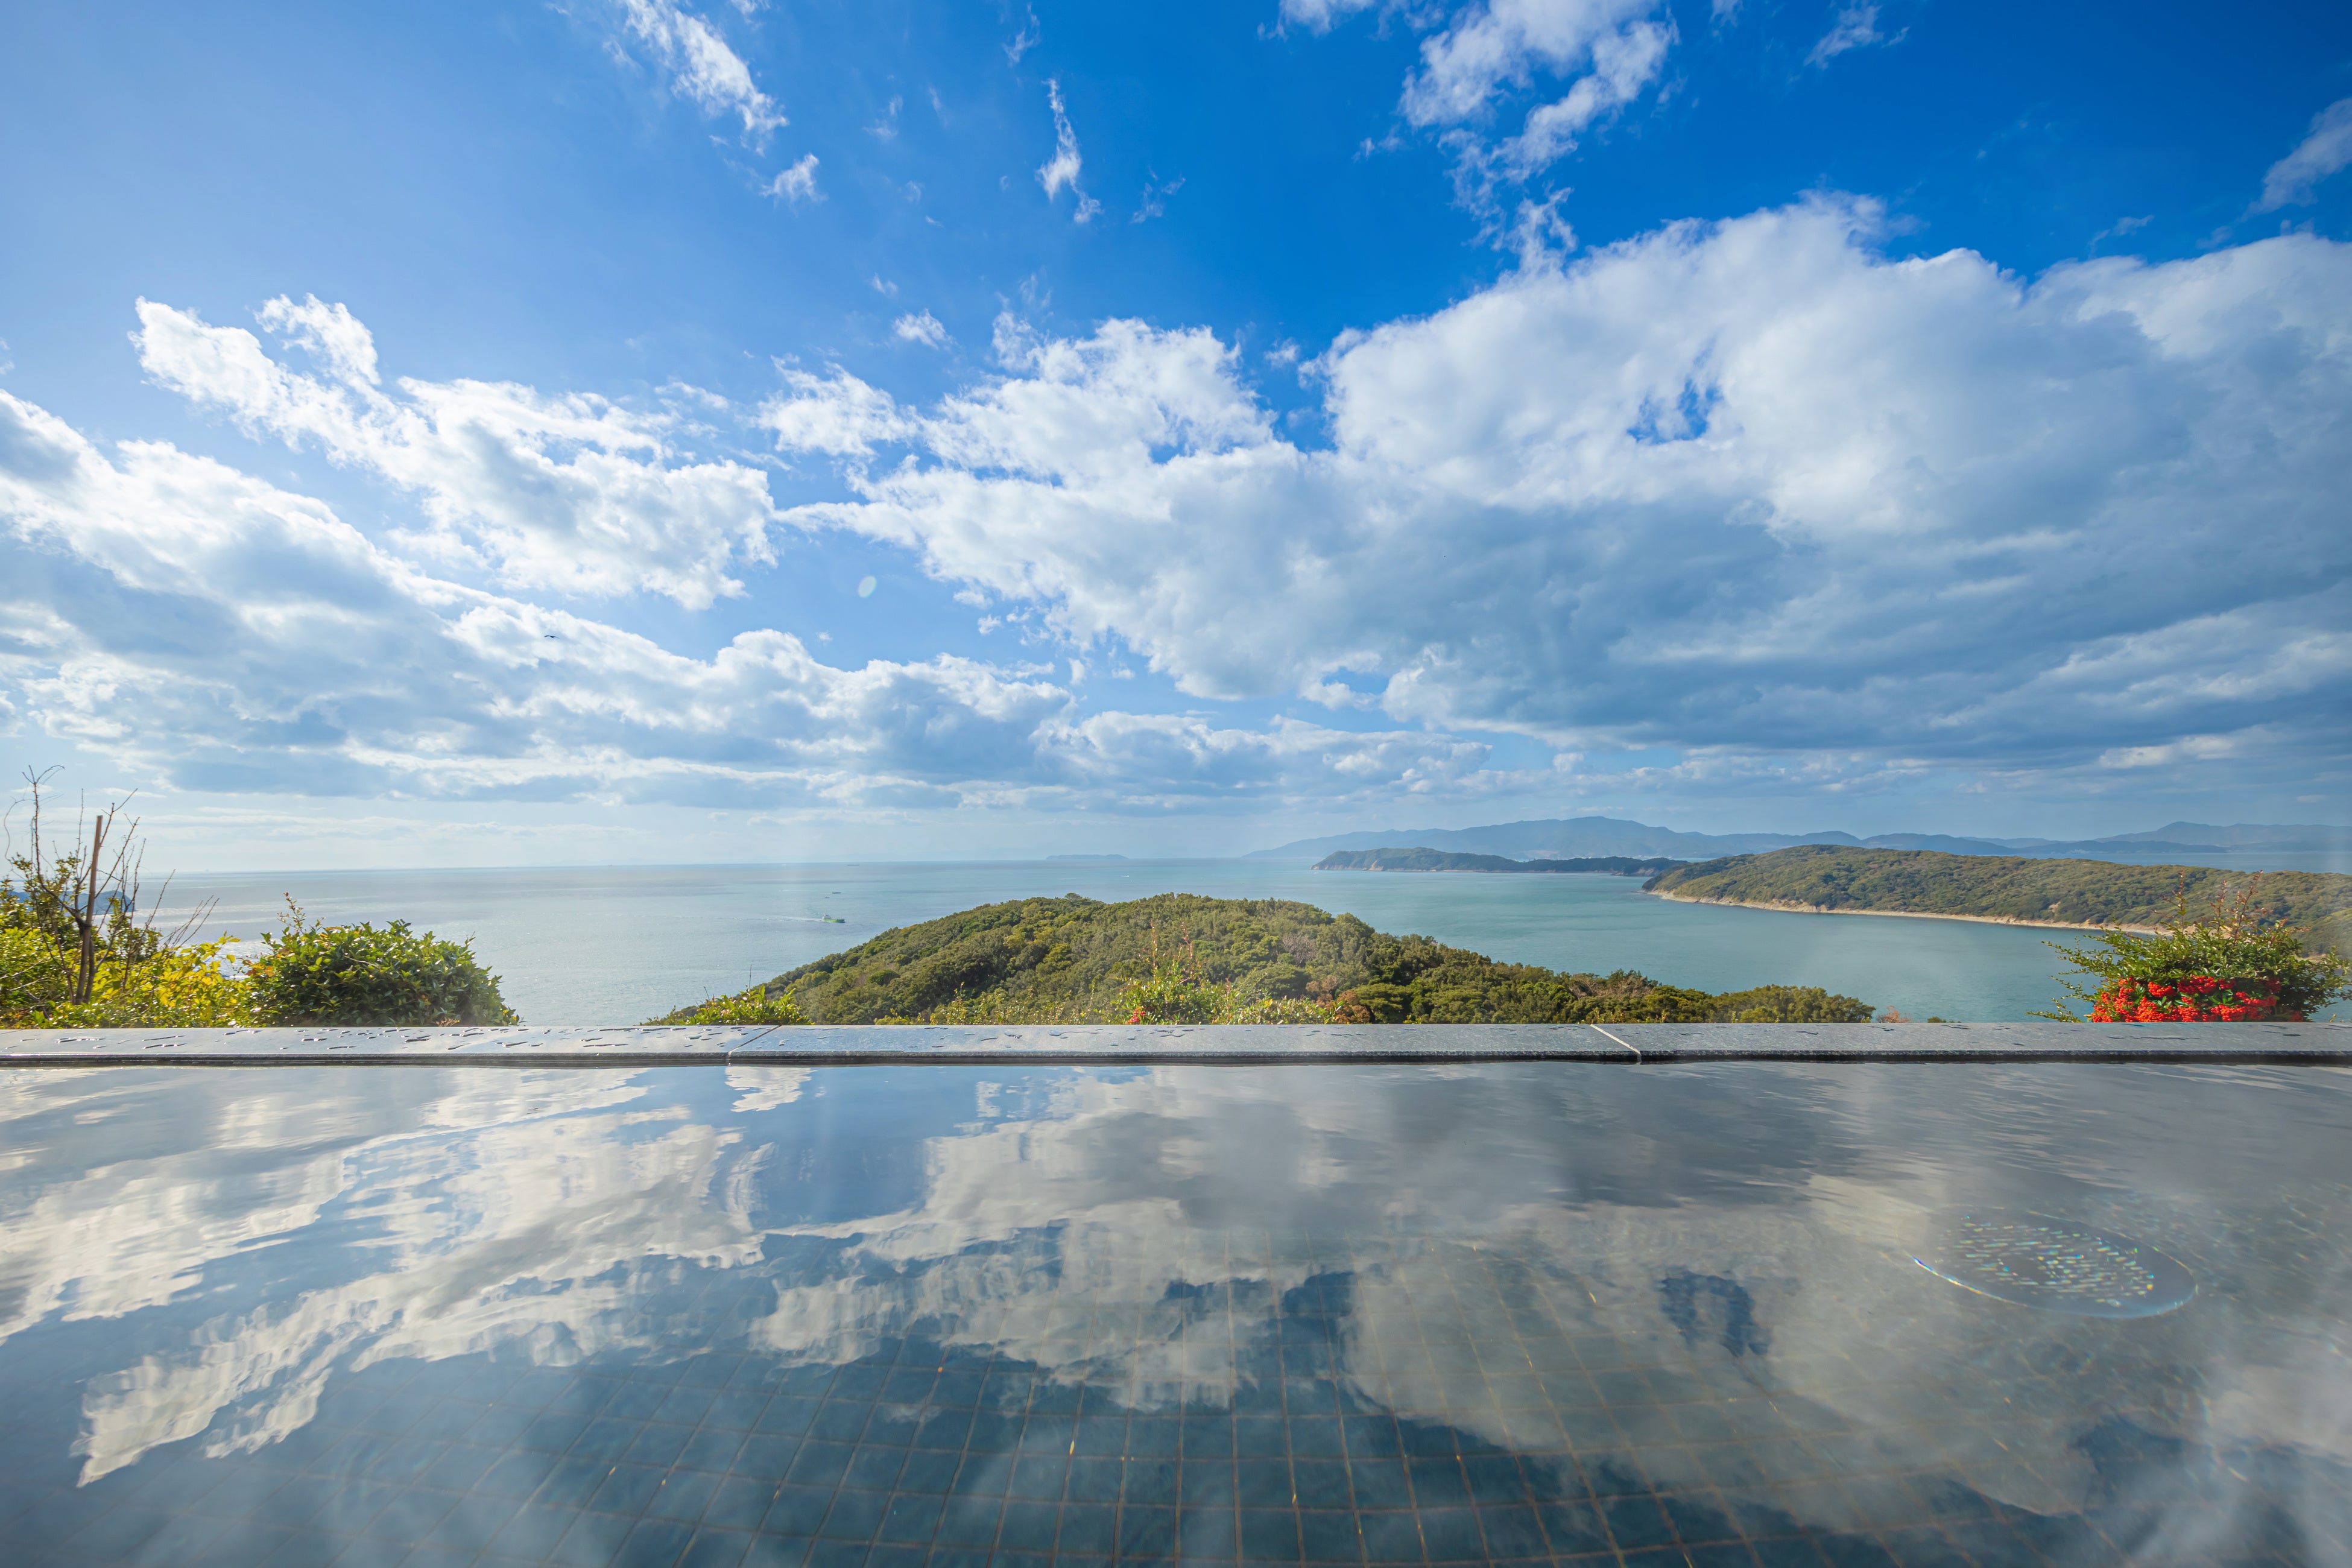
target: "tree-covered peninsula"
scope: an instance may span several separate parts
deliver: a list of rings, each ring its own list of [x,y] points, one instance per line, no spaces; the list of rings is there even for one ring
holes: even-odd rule
[[[1543,858],[1523,860],[1495,855],[1439,850],[1416,847],[1334,851],[1311,868],[1316,871],[1349,870],[1406,872],[1577,873],[1654,877],[1689,862],[1664,858],[1599,857],[1577,858]]]
[[[2313,947],[2342,952],[2352,946],[2352,875],[2293,872],[2242,873],[2200,867],[2122,865],[2111,862],[1955,855],[1935,852],[1804,846],[1762,854],[1723,858],[1673,869],[1644,883],[1645,890],[1675,899],[1807,911],[1948,916],[2029,924],[2153,929],[2176,922],[2184,899],[2189,918],[2207,916],[2252,888],[2248,910],[2262,923],[2303,927]]]
[[[1390,936],[1356,919],[1296,901],[1225,900],[1175,894],[1111,904],[1074,895],[991,904],[892,931],[787,973],[737,996],[687,1008],[658,1021],[785,1021],[786,1010],[809,1023],[1041,1024],[1129,1021],[1547,1023],[1668,1021],[1861,1022],[1872,1016],[1868,1004],[1816,988],[1774,985],[1720,994],[1660,984],[1627,970],[1602,975],[1505,963],[1418,935]]]

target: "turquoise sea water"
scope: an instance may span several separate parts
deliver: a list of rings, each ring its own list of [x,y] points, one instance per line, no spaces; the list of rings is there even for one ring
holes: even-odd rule
[[[2043,942],[2073,934],[1951,921],[1801,915],[1676,903],[1642,894],[1638,879],[1583,875],[1501,876],[1313,872],[1303,863],[1257,860],[1175,860],[1081,863],[1040,862],[316,872],[186,877],[174,885],[172,901],[219,900],[213,928],[249,938],[274,926],[287,891],[315,917],[337,921],[404,919],[447,937],[470,937],[526,1021],[544,1025],[626,1024],[773,975],[890,929],[1000,900],[1075,893],[1114,901],[1173,890],[1224,898],[1291,899],[1356,915],[1381,931],[1424,934],[1500,959],[1570,971],[1638,970],[1655,979],[1718,992],[1769,983],[1817,984],[1914,1016],[1979,1021],[2016,1019],[2052,1002],[2063,963]]]

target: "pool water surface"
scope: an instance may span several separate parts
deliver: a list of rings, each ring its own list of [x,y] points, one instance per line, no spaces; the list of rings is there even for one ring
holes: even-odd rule
[[[2352,1080],[2336,1069],[2080,1066],[1526,1063],[1453,1067],[55,1069],[0,1074],[0,1558],[21,1563],[1082,1565],[1150,1563],[1803,1564],[2346,1563],[2352,1554],[2352,1366],[2346,1361]]]

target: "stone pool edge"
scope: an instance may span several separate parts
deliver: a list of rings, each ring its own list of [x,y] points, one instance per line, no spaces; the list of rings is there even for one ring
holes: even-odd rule
[[[58,1068],[163,1064],[200,1067],[367,1066],[619,1067],[934,1064],[1141,1065],[1465,1064],[1514,1061],[2105,1062],[2352,1066],[2352,1024],[2089,1025],[2037,1022],[2016,1024],[1759,1025],[1756,1024],[1318,1026],[663,1026],[363,1029],[14,1030],[0,1032],[0,1066]]]

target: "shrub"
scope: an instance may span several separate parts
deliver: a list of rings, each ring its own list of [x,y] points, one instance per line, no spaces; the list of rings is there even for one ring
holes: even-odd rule
[[[200,905],[173,929],[159,930],[140,886],[144,856],[136,819],[123,822],[123,801],[77,820],[73,835],[60,843],[44,825],[44,785],[49,774],[27,770],[29,837],[20,852],[12,836],[0,878],[0,1027],[205,1027],[252,1022],[251,988],[228,964],[233,938],[194,943],[188,937],[206,921],[213,905]]]
[[[2099,932],[2085,945],[2073,948],[2049,943],[2096,985],[2061,976],[2061,984],[2076,1004],[2088,1004],[2087,1017],[2077,1016],[2062,999],[2056,1009],[2035,1015],[2075,1022],[2230,1022],[2298,1021],[2352,992],[2346,961],[2338,954],[2305,952],[2304,931],[2283,924],[2264,925],[2252,911],[2258,875],[2233,901],[2203,919],[2189,920],[2184,887],[2174,923],[2154,934],[2123,931]]]
[[[98,965],[89,1000],[82,1002],[58,1001],[47,1009],[41,1025],[57,1028],[167,1027],[226,1027],[256,1022],[253,987],[246,977],[230,970],[226,955],[235,939],[226,938],[163,949],[131,963],[108,963]]]
[[[1827,992],[1824,988],[1768,985],[1739,992],[1723,994],[1711,998],[1708,1017],[1715,1021],[1790,1023],[1859,1023],[1872,1020],[1872,1006],[1854,998]]]
[[[310,921],[289,896],[288,921],[278,934],[261,938],[267,952],[250,964],[248,975],[258,1021],[277,1025],[410,1026],[452,1024],[477,1026],[513,1025],[521,1021],[503,1002],[497,976],[486,971],[471,952],[470,943],[440,940],[431,932],[415,933],[405,921],[339,926]]]
[[[45,1026],[48,1011],[67,1000],[74,980],[73,963],[68,952],[45,933],[28,925],[0,924],[0,1025],[12,1027]]]
[[[1344,1016],[1344,1005],[1301,996],[1243,999],[1235,984],[1207,979],[1189,933],[1177,958],[1161,960],[1155,924],[1151,931],[1149,970],[1124,984],[1112,1009],[1113,1019],[1131,1024],[1297,1024],[1335,1021]]]
[[[709,999],[687,1011],[680,1022],[690,1025],[805,1025],[809,1023],[791,991],[770,993],[765,986],[756,986],[736,994]]]
[[[877,1024],[1010,1026],[1061,1024],[1080,1021],[1066,1002],[1031,995],[1008,996],[1003,991],[990,991],[975,996],[957,996],[918,1016],[893,1014],[876,1019]]]

